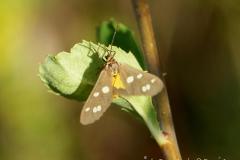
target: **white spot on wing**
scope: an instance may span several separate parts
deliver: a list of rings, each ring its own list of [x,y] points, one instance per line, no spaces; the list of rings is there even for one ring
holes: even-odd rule
[[[142,86],[142,92],[146,92],[147,90],[146,86]]]
[[[153,78],[152,80],[151,78],[151,83],[153,83],[157,80]]]
[[[89,107],[85,109],[85,112],[88,112],[90,109],[90,107]]]
[[[146,86],[145,86],[147,90],[150,90],[151,87],[150,84],[146,84]]]
[[[101,105],[98,105],[97,107],[97,111],[101,111],[102,109]]]
[[[94,97],[98,97],[99,96],[99,92],[95,92],[93,95]]]
[[[109,92],[110,90],[108,86],[104,86],[103,88],[102,86],[102,92],[105,94]]]
[[[102,109],[101,105],[97,105],[99,106],[93,107],[93,113],[100,112]],[[89,109],[90,109],[90,108],[89,107]]]
[[[128,83],[132,83],[134,81],[134,77],[133,76],[129,76],[128,78],[127,76],[126,82]]]
[[[147,85],[142,86],[142,92],[146,92],[146,91],[150,90],[151,87],[150,84],[145,84]]]
[[[138,79],[141,79],[143,76],[142,72],[141,74],[140,72],[137,76]]]
[[[97,111],[97,107],[93,107],[93,113],[96,113]]]

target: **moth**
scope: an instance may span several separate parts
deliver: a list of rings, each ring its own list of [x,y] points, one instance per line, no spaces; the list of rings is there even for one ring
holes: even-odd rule
[[[161,79],[154,75],[134,68],[126,64],[122,64],[117,62],[114,58],[115,52],[111,49],[107,51],[107,55],[103,59],[105,62],[103,69],[101,71],[98,79],[82,109],[80,118],[80,122],[84,125],[87,125],[92,123],[99,119],[103,114],[107,110],[111,103],[114,95],[121,96],[153,96],[159,93],[162,89],[164,85]],[[112,43],[111,46],[112,49]]]
[[[126,64],[119,63],[115,60],[113,55],[109,53],[105,58],[105,64],[100,74],[98,79],[81,111],[80,122],[84,125],[90,124],[94,122],[99,119],[108,108],[112,101],[113,95],[117,95],[121,96],[122,95],[126,96],[130,95],[135,96],[141,95],[148,96],[153,96],[157,94],[162,90],[163,86],[163,82],[158,77],[154,75],[134,68]]]

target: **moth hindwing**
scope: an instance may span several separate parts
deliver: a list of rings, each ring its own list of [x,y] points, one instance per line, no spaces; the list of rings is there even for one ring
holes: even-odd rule
[[[120,95],[138,95],[153,96],[159,93],[162,89],[164,85],[163,84],[162,80],[156,76],[152,74],[136,69],[126,64],[119,64],[119,74],[122,81],[125,87],[124,88],[124,89],[114,89],[114,91],[116,90],[116,93]]]
[[[112,93],[113,89],[112,84],[112,72],[110,69],[106,68],[104,68],[101,72],[97,81],[86,102],[83,107],[82,112],[81,110],[80,122],[85,125],[90,124],[99,119],[102,115],[107,109],[110,105],[112,101]]]

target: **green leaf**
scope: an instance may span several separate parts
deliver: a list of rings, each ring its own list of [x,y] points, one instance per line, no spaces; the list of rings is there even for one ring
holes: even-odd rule
[[[61,52],[55,56],[48,56],[43,63],[39,66],[39,74],[42,81],[53,91],[59,95],[69,98],[77,100],[82,101],[86,100],[92,89],[95,84],[100,72],[104,65],[102,58],[106,51],[106,47],[102,45],[97,45],[91,42],[84,41],[81,43],[77,44],[71,49],[70,53],[65,52]],[[165,143],[165,139],[158,124],[156,112],[152,103],[151,97],[141,96],[125,96],[113,100],[114,103],[122,107],[128,111],[138,113],[134,115],[140,116],[150,130],[154,138],[161,144]],[[127,53],[118,47],[112,46],[112,50],[116,52],[115,59],[120,63],[124,63],[129,65],[137,69],[142,70],[138,62],[135,57],[131,52]]]
[[[126,51],[130,51],[133,53],[141,67],[141,68],[146,69],[146,65],[145,65],[143,53],[142,53],[140,48],[134,36],[134,34],[128,27],[121,23],[116,21],[113,19],[112,19],[108,21],[104,21],[97,29],[97,41],[106,45],[110,45],[112,41],[114,32],[116,31],[115,40],[114,38],[113,45],[120,47],[124,50]]]

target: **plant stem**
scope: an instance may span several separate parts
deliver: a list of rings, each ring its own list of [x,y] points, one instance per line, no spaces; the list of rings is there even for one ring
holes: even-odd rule
[[[160,76],[164,81],[163,77],[160,73],[160,63],[158,51],[155,39],[153,30],[151,17],[147,0],[132,0],[133,8],[135,12],[141,36],[141,38],[145,55],[145,59],[147,60],[147,65],[150,72]],[[157,106],[159,107],[159,117],[162,128],[167,134],[167,137],[170,143],[166,143],[160,146],[167,160],[182,160],[178,146],[176,137],[173,123],[172,118],[171,110],[169,102],[168,95],[166,87],[164,87],[164,88],[160,95],[156,97]]]

